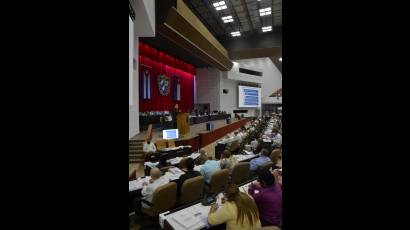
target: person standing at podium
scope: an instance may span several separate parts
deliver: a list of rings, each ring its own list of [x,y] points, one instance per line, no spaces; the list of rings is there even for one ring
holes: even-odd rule
[[[178,104],[176,103],[173,110],[172,111],[173,127],[175,130],[177,127],[177,116],[180,111],[179,108]]]

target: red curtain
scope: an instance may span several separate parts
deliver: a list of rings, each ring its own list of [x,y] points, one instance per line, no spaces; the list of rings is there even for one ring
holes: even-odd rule
[[[152,99],[146,100],[141,98],[140,95],[139,104],[140,112],[155,111],[164,111],[166,110],[171,111],[176,103],[177,103],[182,112],[192,111],[194,107],[194,77],[196,70],[194,66],[165,53],[157,50],[149,45],[139,42],[139,70],[141,70],[141,65],[152,67],[152,87],[153,91],[152,95]],[[157,77],[163,74],[170,79],[170,93],[166,96],[161,95],[158,88]],[[174,101],[174,75],[178,75],[180,77],[181,97],[181,101]],[[141,73],[139,73],[139,83],[141,86],[141,79],[140,77]]]

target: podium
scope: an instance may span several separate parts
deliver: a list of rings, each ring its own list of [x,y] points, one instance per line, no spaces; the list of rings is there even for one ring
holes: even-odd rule
[[[181,136],[186,136],[190,131],[189,118],[189,114],[187,113],[178,113],[177,116],[176,121],[177,119],[177,127]]]

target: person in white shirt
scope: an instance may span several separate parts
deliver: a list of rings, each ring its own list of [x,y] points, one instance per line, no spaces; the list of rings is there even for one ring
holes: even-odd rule
[[[242,141],[243,140],[245,139],[247,135],[245,131],[241,131],[239,134],[239,135]]]
[[[152,140],[146,140],[146,141],[143,146],[143,151],[145,154],[149,154],[154,153],[157,151],[155,144],[150,141]]]
[[[142,197],[138,196],[133,201],[133,207],[136,215],[135,218],[135,223],[139,224],[142,221],[143,217],[142,211],[142,207],[146,208],[150,207],[141,201],[145,200],[149,202],[152,202],[153,196],[153,194],[157,188],[170,182],[169,181],[166,177],[161,177],[161,173],[159,169],[157,168],[153,168],[150,170],[150,174],[151,178],[148,182],[144,182],[143,185],[141,192]]]
[[[256,138],[252,141],[251,142],[250,144],[253,150],[256,150],[259,144],[258,140]]]
[[[234,141],[238,141],[240,143],[242,140],[241,136],[239,136],[239,132],[235,131],[234,134],[233,138],[232,139],[232,143]]]
[[[282,143],[282,136],[278,131],[277,129],[273,129],[272,132],[272,138],[273,146],[276,147],[281,147]]]
[[[157,168],[151,168],[150,173],[151,178],[149,182],[150,183],[143,182],[143,187],[141,193],[143,197],[142,199],[147,201],[152,202],[153,194],[157,188],[168,183],[169,183],[169,179],[162,176],[161,178],[161,171]],[[142,202],[142,207],[144,208],[148,208],[150,207]]]
[[[218,142],[221,144],[226,144],[232,142],[233,140],[232,141],[233,138],[228,135],[227,135],[220,141]]]

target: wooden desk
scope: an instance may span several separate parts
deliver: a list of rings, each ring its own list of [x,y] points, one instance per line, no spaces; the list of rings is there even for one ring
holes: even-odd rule
[[[196,135],[190,138],[184,138],[174,141],[176,142],[176,146],[184,145],[188,145],[192,146],[193,151],[195,151],[206,146],[215,141],[221,138],[227,134],[233,132],[233,131],[238,129],[245,125],[248,121],[246,118],[240,120],[216,129],[209,131],[203,131]]]
[[[200,140],[200,144],[201,148],[210,144],[223,137],[227,134],[232,132],[240,128],[245,125],[248,121],[246,118],[240,120],[225,126],[209,131],[204,131],[199,133]]]

